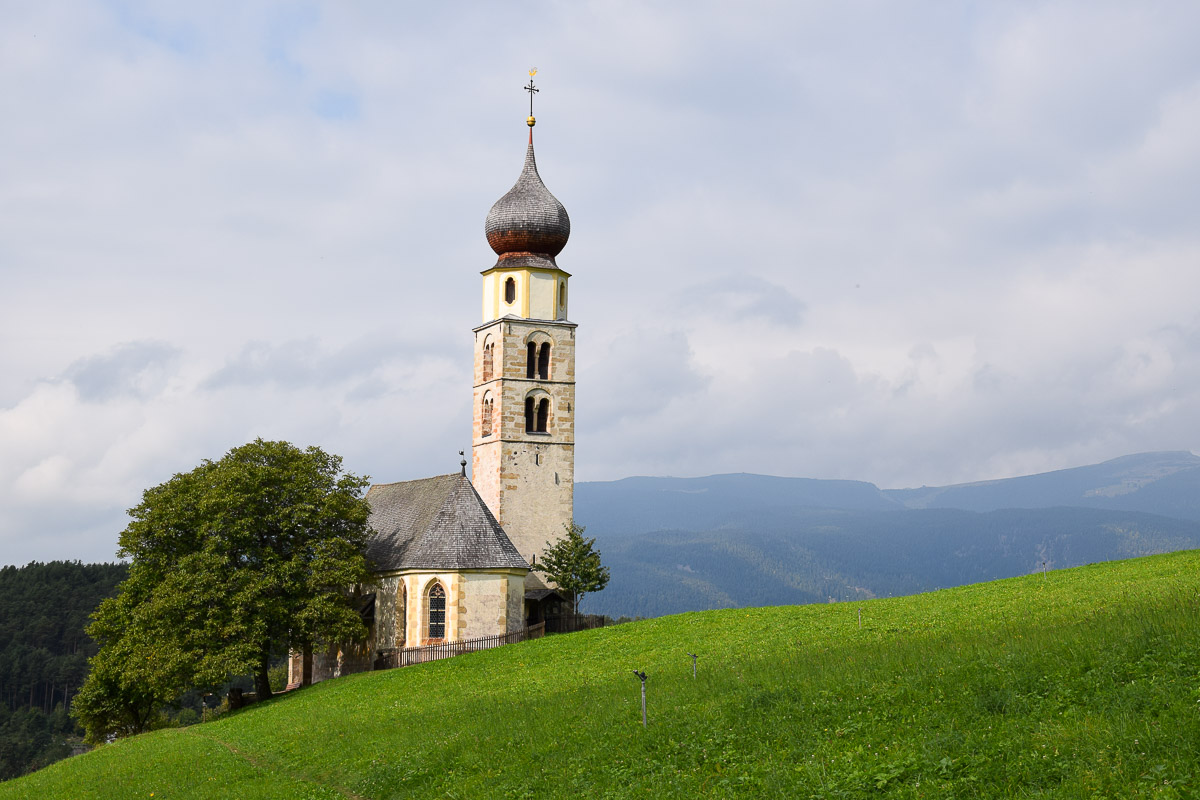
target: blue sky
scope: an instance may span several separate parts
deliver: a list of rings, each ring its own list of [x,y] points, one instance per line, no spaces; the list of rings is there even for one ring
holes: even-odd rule
[[[577,479],[739,472],[867,480],[891,487],[985,479],[1073,466],[1144,450],[1200,448],[1200,50],[1200,8],[1190,3],[592,3],[211,3],[23,3],[6,8],[0,43],[0,564],[68,557],[106,560],[140,491],[260,435],[339,452],[350,469],[386,482],[452,471],[470,436],[471,328],[479,322],[479,272],[492,264],[482,218],[516,178],[524,154],[527,69],[539,66],[536,135],[541,176],[572,215],[573,235],[558,262],[573,274],[571,318],[579,324]]]

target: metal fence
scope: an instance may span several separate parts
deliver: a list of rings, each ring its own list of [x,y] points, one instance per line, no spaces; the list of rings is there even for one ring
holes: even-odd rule
[[[558,616],[547,616],[544,623],[546,634],[556,634],[567,633],[604,627],[606,618],[602,615],[560,615]]]
[[[374,663],[374,670],[389,669],[443,659],[466,653],[495,648],[504,645],[543,637],[546,632],[546,623],[539,623],[522,630],[514,632],[408,648],[392,648],[381,650]]]

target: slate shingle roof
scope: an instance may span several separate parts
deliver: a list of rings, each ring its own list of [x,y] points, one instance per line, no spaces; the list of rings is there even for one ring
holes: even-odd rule
[[[442,569],[529,568],[467,478],[459,473],[411,481],[373,485],[365,497],[371,507],[370,522],[373,532],[367,544],[367,557],[376,571],[387,571],[409,569]]]
[[[570,234],[570,221],[564,206],[545,187],[537,171],[531,131],[524,166],[516,184],[492,206],[485,220],[485,231],[489,244],[500,257],[516,253],[541,255],[554,267],[554,258],[565,246]]]

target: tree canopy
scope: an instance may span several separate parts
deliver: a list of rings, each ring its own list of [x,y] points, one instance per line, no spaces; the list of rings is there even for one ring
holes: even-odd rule
[[[117,596],[101,603],[87,632],[101,645],[73,709],[92,740],[138,732],[152,725],[158,708],[189,688],[216,687],[234,675],[253,674],[260,699],[270,696],[269,658],[321,642],[361,640],[367,633],[348,592],[369,577],[364,554],[369,508],[361,495],[369,480],[343,471],[340,458],[317,449],[258,439],[144,492],[141,504],[129,511],[132,520],[121,535],[119,556],[130,559],[129,575]]]
[[[544,551],[540,568],[558,587],[572,595],[574,613],[578,613],[579,605],[586,594],[601,591],[609,581],[609,570],[601,564],[600,553],[594,548],[595,538],[583,538],[586,528],[572,521],[563,525],[566,535]]]

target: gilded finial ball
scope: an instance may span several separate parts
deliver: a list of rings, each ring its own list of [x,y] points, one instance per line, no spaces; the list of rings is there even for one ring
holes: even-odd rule
[[[529,115],[527,119],[527,124],[529,127],[533,127],[537,121],[533,115]]]

